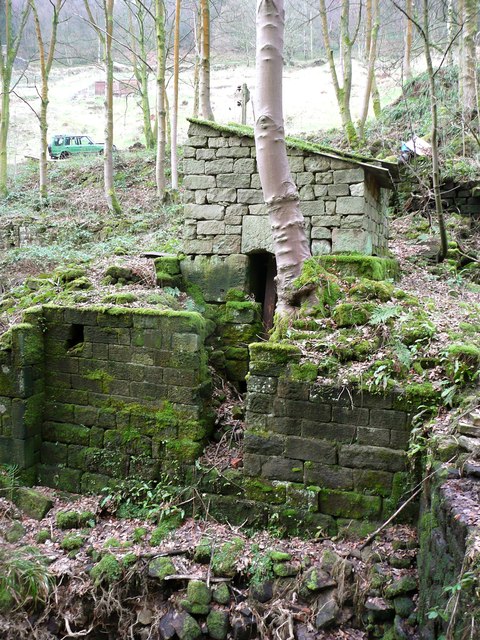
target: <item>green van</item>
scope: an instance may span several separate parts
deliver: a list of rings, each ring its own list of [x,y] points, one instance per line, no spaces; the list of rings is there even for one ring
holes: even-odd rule
[[[104,144],[102,143],[94,143],[90,137],[86,135],[58,134],[53,136],[51,143],[48,147],[49,154],[52,159],[64,159],[76,154],[91,153],[103,154]]]

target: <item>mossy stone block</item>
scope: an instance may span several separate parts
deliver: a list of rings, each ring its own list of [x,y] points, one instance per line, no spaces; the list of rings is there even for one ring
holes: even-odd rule
[[[171,559],[167,557],[158,557],[160,558],[155,558],[149,563],[148,568],[148,575],[151,577],[157,578],[162,581],[168,576],[176,574],[176,570]]]
[[[61,548],[66,551],[73,551],[79,549],[85,544],[86,538],[79,534],[75,534],[71,533],[65,535],[60,543]]]
[[[283,504],[286,500],[286,489],[285,485],[276,485],[268,481],[257,479],[248,478],[244,480],[245,495],[247,499],[262,502],[273,504]]]
[[[211,638],[215,640],[224,640],[227,636],[229,629],[229,616],[228,612],[219,610],[212,610],[209,614],[207,618],[207,626],[208,632]]]
[[[248,257],[240,254],[233,254],[228,256],[197,256],[193,259],[186,259],[181,262],[181,271],[185,279],[198,287],[202,292],[206,302],[225,302],[228,291],[232,289],[243,291],[248,291]]]
[[[360,326],[367,323],[374,309],[374,305],[370,303],[342,303],[335,307],[332,312],[332,317],[338,327],[343,327]]]
[[[177,634],[180,640],[198,640],[203,636],[201,628],[196,620],[192,616],[187,613],[183,613],[180,619],[180,623],[177,628]]]
[[[154,262],[156,272],[165,273],[174,276],[180,274],[180,259],[176,256],[162,256],[155,259]]]
[[[123,571],[120,563],[117,558],[110,554],[106,554],[91,570],[90,575],[95,585],[105,583],[110,585],[116,582],[121,578]]]
[[[345,492],[334,490],[321,489],[319,492],[319,512],[338,517],[358,519],[363,518],[374,518],[380,515],[382,504],[381,498],[376,496],[368,496],[353,492]]]
[[[82,425],[80,425],[56,422],[45,422],[42,431],[42,435],[44,440],[52,442],[58,442],[88,446],[90,435],[90,429]]]
[[[223,605],[227,605],[230,601],[230,591],[228,585],[225,583],[221,583],[216,586],[213,592],[213,600],[219,604]]]
[[[301,350],[297,347],[288,343],[268,342],[261,343],[253,343],[249,345],[250,359],[255,361],[259,360],[268,363],[278,365],[285,365],[292,362],[299,362],[302,356]]]
[[[415,577],[410,575],[407,575],[402,577],[395,580],[385,589],[385,596],[390,599],[405,595],[406,594],[415,592],[417,589],[417,583]]]
[[[225,309],[220,319],[220,322],[225,323],[245,324],[246,323],[257,323],[261,321],[261,305],[258,303],[246,301],[226,301]]]
[[[232,541],[224,543],[221,547],[215,549],[211,563],[212,570],[215,576],[222,576],[233,577],[237,570],[237,563],[244,549],[245,544],[241,538],[234,538]]]
[[[39,484],[73,493],[78,493],[80,490],[80,483],[82,472],[76,469],[64,468],[57,466],[51,466],[42,464],[38,466],[38,480]]]
[[[190,602],[198,604],[209,605],[212,599],[212,595],[211,591],[208,587],[205,582],[196,580],[192,580],[188,582],[187,591],[187,598]]]
[[[9,525],[7,526],[3,533],[6,541],[12,544],[19,542],[26,534],[26,530],[20,521],[14,521]]]
[[[113,485],[115,481],[111,477],[97,473],[84,472],[81,478],[81,492],[85,494],[93,495],[101,493],[103,489]]]
[[[181,439],[177,440],[168,441],[165,446],[167,456],[175,460],[187,463],[194,463],[201,455],[203,451],[203,444],[187,439]]]
[[[371,280],[379,281],[392,279],[396,279],[399,274],[399,266],[397,260],[357,254],[340,254],[338,255],[326,255],[317,257],[318,262],[328,271],[345,276],[351,276],[367,278]]]
[[[187,599],[182,599],[180,602],[181,607],[190,614],[198,616],[205,616],[209,614],[210,606],[197,603],[193,603]]]
[[[39,520],[43,519],[53,506],[53,502],[50,498],[46,497],[41,493],[32,489],[21,487],[15,491],[14,498],[15,504],[27,515],[32,518]]]

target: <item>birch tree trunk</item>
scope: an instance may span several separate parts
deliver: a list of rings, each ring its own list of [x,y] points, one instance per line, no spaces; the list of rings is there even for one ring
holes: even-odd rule
[[[464,19],[463,34],[464,58],[461,67],[461,72],[463,79],[463,95],[464,117],[469,121],[477,107],[476,55],[475,38],[477,32],[478,10],[478,4],[477,0],[464,0]]]
[[[274,249],[277,265],[277,293],[278,297],[277,312],[285,314],[293,309],[293,299],[292,282],[300,274],[303,262],[311,255],[304,227],[304,220],[300,210],[298,192],[291,175],[286,152],[283,116],[282,89],[284,19],[284,0],[257,0],[256,90],[255,111],[256,112],[255,135],[258,168],[265,202],[268,210],[272,231]]]
[[[157,194],[162,203],[165,199],[166,186],[165,169],[166,143],[166,122],[165,99],[165,10],[163,0],[155,0],[156,49],[157,63],[157,74],[156,78],[157,96],[157,141],[156,164],[156,178]]]
[[[10,100],[11,82],[13,67],[14,63],[30,10],[30,5],[28,1],[23,5],[23,7],[16,36],[14,35],[12,13],[12,0],[4,0],[2,12],[4,27],[5,41],[2,40],[2,31],[0,31],[0,71],[1,91],[0,102],[1,106],[0,121],[0,195],[4,196],[8,193],[7,184],[7,148],[10,119]]]
[[[202,118],[210,121],[214,121],[214,117],[211,105],[210,76],[210,21],[209,0],[200,0],[201,14],[201,57],[200,80],[200,108]]]
[[[109,210],[115,214],[121,214],[121,209],[115,193],[113,170],[113,65],[112,50],[113,28],[113,18],[114,0],[104,0],[105,26],[104,51],[104,59],[106,78],[105,113],[105,121],[104,170],[104,183],[105,195]]]
[[[174,35],[174,59],[173,82],[173,96],[171,120],[171,172],[172,190],[178,190],[178,164],[177,141],[178,107],[179,79],[179,48],[181,0],[176,0]]]
[[[366,54],[368,62],[366,84],[362,108],[358,128],[359,139],[363,140],[365,124],[368,114],[370,100],[370,96],[373,95],[374,83],[376,89],[375,74],[375,67],[377,48],[377,41],[379,25],[379,0],[375,0],[372,6],[372,0],[367,0],[366,9]]]
[[[403,68],[404,78],[407,83],[412,78],[411,62],[411,56],[413,36],[413,24],[410,18],[406,18],[405,35],[404,57]],[[405,11],[407,16],[412,16],[413,4],[413,0],[406,0],[405,5]]]
[[[48,198],[48,183],[47,160],[48,145],[47,138],[48,129],[47,112],[49,102],[48,91],[49,76],[53,62],[55,49],[57,40],[57,32],[60,12],[65,4],[65,0],[56,0],[52,7],[53,13],[52,17],[50,41],[47,54],[46,51],[36,4],[36,0],[30,0],[31,9],[33,13],[35,28],[39,51],[39,58],[41,77],[40,106],[39,122],[40,132],[39,186],[40,197],[43,202]]]
[[[155,139],[150,117],[150,104],[148,90],[148,84],[149,68],[147,65],[147,52],[145,28],[146,13],[143,0],[135,0],[136,9],[135,18],[138,25],[138,36],[135,35],[132,24],[131,29],[133,68],[134,74],[139,86],[140,97],[138,102],[142,112],[145,143],[147,149],[153,149],[155,146]],[[130,20],[134,9],[130,7]],[[137,44],[139,51],[137,54]]]

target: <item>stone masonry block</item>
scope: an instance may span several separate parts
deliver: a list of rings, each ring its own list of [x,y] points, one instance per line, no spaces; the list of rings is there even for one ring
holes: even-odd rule
[[[363,197],[358,197],[348,196],[346,197],[338,197],[337,199],[336,210],[337,214],[349,215],[362,214],[365,212],[365,201]]]
[[[308,383],[280,378],[278,381],[278,397],[293,400],[309,400],[309,387]]]
[[[246,407],[248,411],[252,411],[258,413],[271,413],[273,409],[273,399],[272,395],[268,394],[253,393],[249,393],[247,399]]]
[[[249,393],[275,394],[277,389],[277,385],[278,379],[274,377],[267,377],[251,375],[248,380],[248,389]]]
[[[313,240],[311,244],[311,251],[314,256],[326,255],[331,253],[331,240],[322,239],[320,240]]]
[[[195,157],[199,160],[211,160],[215,158],[215,150],[213,149],[208,148],[206,149],[197,149],[196,152]],[[184,157],[194,157],[192,156],[185,156],[185,154],[184,153]]]
[[[288,161],[291,173],[301,172],[305,171],[304,170],[304,158],[300,156],[292,156],[288,155]]]
[[[225,222],[217,220],[210,221],[199,221],[197,225],[197,231],[198,235],[212,235],[223,234],[225,231]]]
[[[310,172],[329,171],[331,164],[330,158],[319,156],[311,156],[309,157],[305,157],[304,162],[305,169]]]
[[[185,176],[193,174],[201,174],[205,173],[205,161],[201,160],[185,159],[183,163],[183,172]]]
[[[397,449],[407,449],[409,444],[410,434],[408,431],[399,431],[392,430],[390,433],[390,447]]]
[[[372,496],[366,496],[358,493],[337,491],[333,490],[322,490],[319,495],[319,509],[321,513],[325,513],[332,516],[357,519],[370,518],[375,518],[380,516],[382,501],[380,497]]]
[[[309,185],[307,185],[300,187],[299,190],[300,199],[302,202],[309,201],[314,201],[315,199],[315,193],[314,195],[313,187]]]
[[[332,419],[334,422],[338,422],[342,424],[348,424],[357,426],[360,425],[367,425],[369,420],[369,412],[367,408],[362,408],[343,406],[334,406],[332,412]]]
[[[259,204],[263,203],[263,195],[261,191],[254,189],[238,189],[237,196],[239,203],[248,204]]]
[[[228,140],[222,136],[218,136],[220,137],[214,137],[208,138],[208,147],[217,150],[221,148],[228,147]]]
[[[201,174],[203,175],[189,175],[185,176],[183,184],[184,188],[188,190],[201,189],[205,189],[212,188],[216,186],[216,180],[214,176]]]
[[[207,192],[207,203],[225,203],[227,204],[237,202],[237,192],[235,188],[210,188]]]
[[[342,196],[348,196],[350,195],[349,186],[348,184],[336,184],[328,186],[328,195],[337,197]]]
[[[382,429],[390,429],[400,431],[404,431],[408,430],[407,415],[405,412],[399,411],[379,409],[372,409],[370,412],[370,426]]]
[[[339,229],[333,229],[332,236],[332,252],[337,253],[354,252],[361,253],[365,255],[372,255],[372,239],[370,234],[362,230],[352,229]]]
[[[300,207],[302,214],[309,217],[320,216],[324,213],[324,204],[322,200],[317,201],[301,202]]]
[[[333,183],[333,173],[332,171],[328,171],[326,172],[316,173],[316,184],[328,185]]]
[[[404,471],[406,462],[406,455],[404,451],[394,450],[387,448],[371,446],[353,445],[341,445],[339,453],[339,461],[340,465],[353,468],[381,470],[391,472]]]
[[[233,169],[233,159],[229,158],[225,158],[221,159],[217,159],[205,162],[205,173],[208,175],[212,175],[232,173]]]
[[[242,253],[246,254],[257,251],[265,251],[273,253],[273,243],[270,222],[268,216],[251,216],[247,215],[242,218]]]
[[[294,482],[303,482],[303,462],[297,459],[290,459],[282,457],[269,457],[262,465],[261,476],[273,480],[278,480]]]
[[[202,148],[207,146],[207,138],[204,134],[200,136],[189,136],[188,141],[189,146],[198,148]]]
[[[296,180],[295,180],[297,187],[305,186],[306,185],[310,185],[314,183],[314,174],[310,172],[300,172],[296,174]]]
[[[363,470],[355,469],[353,472],[354,485],[355,491],[362,493],[372,493],[383,496],[388,496],[391,494],[393,478],[393,474],[388,472],[375,470]]]
[[[217,137],[221,136],[220,131],[213,129],[207,125],[193,122],[189,124],[188,133],[189,138],[192,136],[206,136],[210,138],[213,137]]]
[[[250,158],[242,158],[235,160],[233,170],[235,174],[248,174],[250,175],[256,172],[256,163],[254,159]]]
[[[210,239],[206,240],[186,240],[184,243],[184,249],[186,254],[195,255],[207,255],[212,254],[213,250],[213,241]]]
[[[337,460],[337,453],[336,446],[329,442],[290,436],[292,437],[287,437],[285,449],[285,455],[291,458],[307,461],[321,462],[328,464],[336,464]]]
[[[205,205],[187,204],[185,207],[185,216],[187,219],[202,220],[220,220],[223,218],[225,210],[223,206],[216,204]]]
[[[200,338],[197,334],[189,333],[175,333],[172,337],[172,348],[179,351],[193,353],[198,351],[200,346]]]
[[[213,253],[216,255],[229,255],[236,254],[240,253],[241,247],[241,240],[240,233],[237,235],[221,235],[215,236],[213,246]]]
[[[357,436],[357,440],[358,444],[369,445],[373,443],[377,446],[384,447],[390,447],[390,431],[387,429],[381,429],[366,427],[358,427]]]
[[[356,183],[364,181],[364,171],[360,167],[355,169],[350,169],[338,170],[334,171],[334,183]]]
[[[322,488],[352,490],[354,485],[353,482],[353,470],[333,465],[329,465],[312,462],[307,462],[305,465],[305,477],[304,482],[308,485],[316,485]]]
[[[216,157],[219,158],[247,158],[251,155],[249,147],[232,147],[228,148],[220,148],[217,150]]]
[[[250,174],[242,174],[237,173],[233,174],[217,174],[217,187],[226,188],[249,189],[251,180]]]
[[[320,404],[302,401],[292,401],[288,400],[286,403],[286,416],[289,417],[301,418],[321,422],[329,422],[331,418],[331,407],[327,404]]]
[[[246,452],[269,456],[280,456],[284,453],[285,442],[283,438],[276,434],[269,434],[265,433],[259,434],[250,431],[246,431],[244,437],[244,447]]]
[[[365,189],[364,184],[365,183],[362,182],[355,184],[350,184],[350,195],[353,196],[363,197],[365,194]]]
[[[332,232],[332,230],[328,228],[322,227],[317,227],[312,229],[311,234],[311,239],[331,240]]]
[[[289,435],[300,436],[300,426],[297,420],[293,418],[280,417],[276,416],[267,416],[266,423],[267,428],[270,430],[280,434]],[[247,419],[247,424],[250,424],[248,420]]]
[[[342,424],[331,422],[322,423],[309,420],[301,420],[301,433],[303,437],[312,438],[316,438],[329,441],[343,443],[352,443],[355,441],[356,433],[356,427],[352,425]]]

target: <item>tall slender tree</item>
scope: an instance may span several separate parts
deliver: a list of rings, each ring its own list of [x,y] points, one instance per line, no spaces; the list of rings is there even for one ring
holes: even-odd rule
[[[300,274],[303,262],[310,256],[309,244],[306,236],[303,217],[300,208],[298,190],[292,178],[286,152],[282,100],[283,44],[285,16],[283,0],[257,0],[256,89],[255,109],[256,113],[255,136],[258,169],[264,198],[268,211],[272,230],[274,249],[277,265],[277,292],[278,298],[277,311],[282,314],[289,313],[294,305],[292,282]]]
[[[30,9],[30,4],[28,0],[23,1],[18,25],[16,32],[14,28],[12,0],[4,0],[0,15],[3,19],[5,36],[3,42],[0,31],[0,81],[1,85],[0,108],[0,195],[6,196],[7,192],[7,148],[10,119],[10,99],[13,68],[29,13]]]
[[[358,142],[358,137],[351,113],[352,65],[352,50],[359,31],[360,21],[360,10],[357,26],[352,36],[350,32],[350,0],[342,0],[340,24],[340,75],[337,71],[333,50],[330,39],[326,4],[325,0],[319,0],[322,31],[324,44],[341,119],[343,129],[350,146],[356,146]],[[339,75],[342,79],[341,83]]]
[[[48,149],[47,142],[48,123],[47,118],[47,112],[49,101],[48,91],[49,87],[49,78],[51,69],[54,59],[60,13],[65,5],[66,0],[49,0],[52,12],[50,40],[46,51],[44,34],[43,34],[37,6],[38,0],[30,0],[30,4],[34,19],[36,36],[38,44],[41,79],[40,102],[40,111],[37,115],[39,121],[40,133],[39,189],[41,199],[45,200],[48,194],[47,153]]]
[[[157,194],[162,203],[165,199],[166,187],[165,167],[166,145],[166,119],[165,96],[165,9],[163,0],[155,0],[156,51],[157,63],[156,85],[157,95],[157,141],[156,164],[156,178]]]
[[[369,108],[370,98],[374,94],[377,102],[380,99],[375,96],[379,89],[376,89],[375,72],[375,65],[377,54],[377,41],[379,25],[379,0],[367,0],[366,9],[366,53],[368,62],[367,69],[367,76],[363,103],[358,128],[358,133],[361,140],[364,136],[364,130]]]
[[[477,81],[476,58],[476,47],[475,38],[477,34],[477,30],[479,7],[478,0],[464,0],[464,9],[462,37],[463,41],[464,57],[461,65],[461,69],[463,92],[462,101],[464,113],[464,118],[468,121],[476,111],[478,107],[477,100]]]
[[[200,107],[201,115],[205,120],[214,121],[214,116],[211,104],[210,75],[210,15],[209,0],[200,0],[201,18],[201,56],[200,79]]]
[[[116,196],[114,184],[113,163],[113,60],[112,53],[113,31],[114,19],[113,21],[114,0],[102,0],[102,5],[104,21],[104,29],[96,22],[88,0],[84,0],[84,4],[88,17],[90,23],[97,33],[103,49],[103,62],[105,70],[105,104],[104,114],[105,118],[104,137],[105,142],[104,149],[104,188],[105,196],[109,210],[113,213],[118,215],[121,214],[121,208]]]
[[[177,141],[178,117],[179,72],[179,57],[180,35],[181,0],[176,0],[175,11],[174,36],[174,48],[173,55],[174,59],[173,82],[173,94],[171,118],[171,172],[172,190],[178,190],[178,164]]]
[[[405,0],[405,41],[404,48],[403,71],[404,80],[408,82],[412,78],[411,60],[413,36],[413,23],[409,16],[413,16],[413,0]]]

